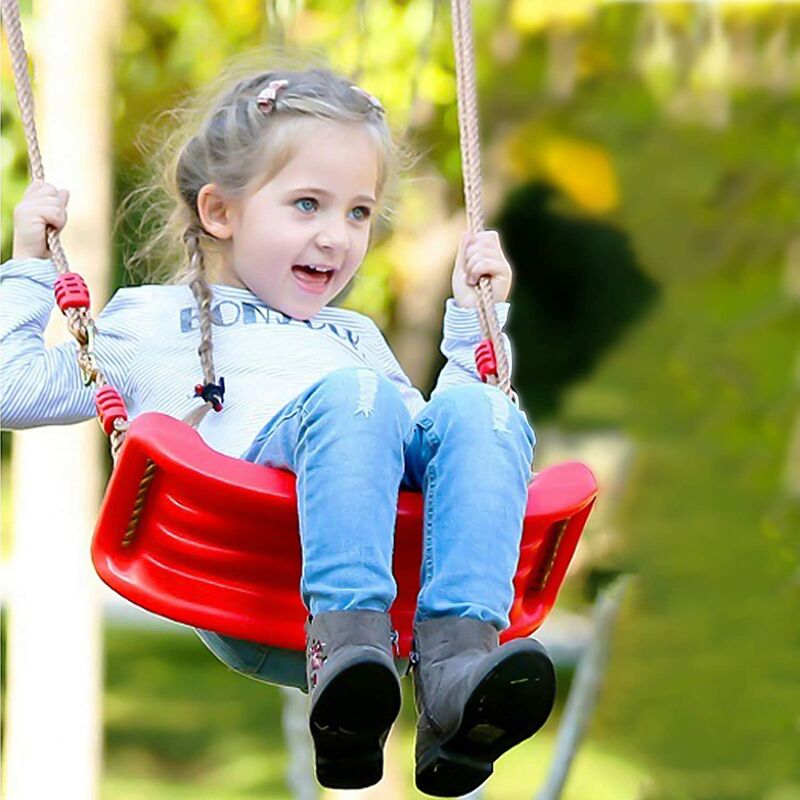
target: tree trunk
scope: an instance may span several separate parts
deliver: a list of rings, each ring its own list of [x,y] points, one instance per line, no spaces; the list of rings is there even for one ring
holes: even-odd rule
[[[103,469],[101,441],[94,421],[71,427],[54,427],[15,434],[13,460],[14,539],[8,637],[8,679],[5,787],[8,800],[65,796],[91,800],[98,797],[101,754],[102,633],[99,600],[100,583],[90,563],[89,546],[102,487]],[[35,69],[38,115],[46,179],[58,187],[70,189],[69,219],[62,238],[72,268],[84,275],[93,292],[95,315],[107,296],[110,268],[112,38],[118,28],[120,4],[111,0],[40,0],[34,4],[37,38],[32,38],[33,25],[28,26],[28,43]],[[46,332],[46,342],[49,347],[67,338],[65,319],[57,312]]]

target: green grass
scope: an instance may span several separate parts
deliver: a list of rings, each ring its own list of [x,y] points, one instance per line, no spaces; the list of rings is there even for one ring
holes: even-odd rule
[[[11,556],[13,540],[12,533],[12,524],[13,518],[11,498],[11,461],[10,457],[11,433],[4,430],[0,436],[0,561],[7,561]]]
[[[233,673],[216,660],[193,634],[109,627],[106,632],[105,765],[102,788],[102,800],[181,800],[252,800],[256,798],[291,799],[284,783],[286,755],[280,728],[281,693],[276,689]],[[644,777],[642,770],[599,742],[591,740],[579,754],[564,800],[633,800]],[[487,800],[502,800],[532,795],[546,775],[558,720],[554,716],[540,734],[502,757],[488,785]],[[404,681],[404,708],[388,746],[406,785],[406,798],[424,797],[413,788],[413,704],[409,681]]]

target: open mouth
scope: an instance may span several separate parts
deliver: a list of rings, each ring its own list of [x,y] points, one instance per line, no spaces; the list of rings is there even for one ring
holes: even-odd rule
[[[333,268],[316,267],[309,265],[293,265],[292,272],[295,278],[301,286],[310,291],[318,292],[323,290],[331,281],[335,271]]]

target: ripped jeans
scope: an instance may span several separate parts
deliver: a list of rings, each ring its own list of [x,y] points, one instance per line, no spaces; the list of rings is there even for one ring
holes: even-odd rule
[[[288,469],[297,475],[298,516],[303,558],[301,585],[302,599],[311,614],[340,610],[389,611],[397,593],[391,565],[399,488],[421,491],[424,496],[423,557],[416,618],[422,620],[443,616],[462,616],[487,621],[499,630],[507,627],[536,437],[524,414],[496,387],[476,382],[439,390],[413,419],[396,385],[379,372],[366,368],[341,368],[330,373],[284,407],[264,426],[242,458],[253,462]],[[198,632],[208,647],[235,669],[230,654],[240,640]]]

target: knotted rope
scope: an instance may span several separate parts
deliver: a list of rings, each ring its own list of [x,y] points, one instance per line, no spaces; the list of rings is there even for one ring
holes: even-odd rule
[[[2,15],[12,62],[15,87],[27,148],[32,178],[44,181],[45,175],[38,140],[34,109],[34,99],[28,71],[28,58],[22,31],[17,0],[2,0]],[[95,362],[93,349],[96,327],[88,307],[64,309],[69,331],[78,342],[77,360],[84,377],[84,385],[96,384],[97,390],[109,385],[101,369]],[[53,262],[59,275],[71,274],[58,232],[49,224],[46,228],[46,238]],[[109,435],[112,458],[115,463],[129,423],[123,419],[116,419]]]

